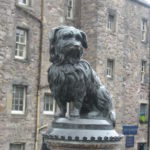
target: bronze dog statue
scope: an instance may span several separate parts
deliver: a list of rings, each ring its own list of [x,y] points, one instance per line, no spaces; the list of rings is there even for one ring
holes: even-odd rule
[[[66,102],[73,102],[73,109],[71,112],[71,116],[78,117],[90,117],[94,118],[99,117],[109,120],[113,123],[115,122],[115,114],[113,110],[112,100],[111,97],[106,89],[102,84],[99,78],[86,60],[81,59],[83,52],[83,48],[88,48],[86,34],[82,31],[73,27],[65,26],[61,26],[56,28],[52,29],[50,36],[50,60],[52,63],[48,71],[48,79],[50,88],[53,95],[60,109],[60,115],[58,116],[65,117],[66,109]]]

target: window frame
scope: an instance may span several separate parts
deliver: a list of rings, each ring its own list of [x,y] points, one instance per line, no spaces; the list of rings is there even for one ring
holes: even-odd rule
[[[141,21],[141,40],[142,42],[146,42],[147,41],[147,19],[142,19],[142,21]],[[143,36],[143,34],[145,35]],[[145,29],[144,29],[145,28]],[[144,37],[144,38],[143,38]]]
[[[112,59],[107,59],[107,67],[106,74],[107,78],[112,79],[113,79],[114,75],[114,60]],[[109,63],[111,63],[110,67],[109,65],[108,67]],[[109,75],[108,73],[109,71]]]
[[[108,12],[107,23],[107,27],[108,31],[112,32],[116,32],[116,11],[111,9],[109,9]],[[110,20],[110,18],[111,18],[111,19]],[[110,27],[111,27],[111,28],[110,29]]]
[[[114,27],[114,15],[110,14],[108,16],[108,26],[107,26],[110,31],[112,31]]]
[[[147,62],[148,61],[142,60],[141,65],[141,83],[145,83],[146,70]],[[143,64],[144,64],[144,65],[143,66]]]
[[[73,17],[74,13],[73,14],[74,6],[74,1],[75,0],[67,0],[67,17],[66,18],[71,20],[75,17]],[[72,2],[72,6],[68,5],[70,4],[70,1]],[[68,13],[70,13],[70,16],[68,16]],[[70,9],[70,10],[69,11],[69,9]]]
[[[17,27],[16,30],[16,40],[15,45],[16,43],[15,48],[15,59],[24,60],[27,58],[27,47],[28,47],[27,43],[28,39],[27,40],[28,36],[28,32],[27,29],[21,28],[22,27]],[[19,38],[19,43],[17,40],[17,30],[19,30],[23,31],[25,35],[24,38],[25,39],[24,43],[21,43],[20,40],[20,35]],[[19,47],[20,45],[24,46],[23,54],[24,55],[20,56],[18,54],[21,50],[20,49],[16,49],[16,47],[17,43]],[[16,56],[16,52],[17,50],[17,54]]]
[[[145,142],[138,142],[137,145],[137,149],[140,150],[139,147],[140,144],[145,144],[145,150],[147,149],[147,143]]]
[[[54,115],[56,110],[56,102],[50,93],[45,93],[44,96],[43,109],[43,114],[48,115]],[[46,96],[49,96],[50,98],[53,102],[53,110],[45,110],[45,102]],[[49,102],[49,104],[50,104],[50,103]]]
[[[147,123],[148,115],[148,107],[147,103],[140,103],[140,107],[139,116],[139,122],[142,124],[146,124]],[[141,109],[142,104],[143,105],[145,106],[144,110],[145,108],[144,113],[144,115]],[[146,118],[143,118],[147,120],[143,121],[141,119],[142,115],[143,116]]]
[[[11,146],[14,145],[21,145],[21,149],[19,150],[25,150],[25,143],[10,143],[9,150],[12,150]]]
[[[12,99],[11,115],[12,114],[17,114],[21,115],[25,114],[25,109],[27,94],[27,86],[19,85],[13,85],[13,91],[12,96],[13,94]],[[14,99],[14,92],[15,88],[14,90],[15,87],[19,87],[23,88],[23,102],[22,106],[23,104],[22,110],[13,110],[13,104],[16,99]],[[15,104],[14,103],[14,105],[15,105]]]

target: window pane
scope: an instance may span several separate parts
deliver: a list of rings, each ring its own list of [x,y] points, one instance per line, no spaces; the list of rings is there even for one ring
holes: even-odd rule
[[[142,37],[142,41],[146,41],[147,29],[147,21],[146,20],[142,20],[142,24],[141,27],[142,25],[141,30],[141,37],[142,35],[141,39]]]
[[[19,99],[19,91],[15,91],[14,95],[16,100],[18,97]]]
[[[53,111],[53,102],[51,102],[50,106],[50,110]]]
[[[146,113],[146,104],[141,104],[140,107],[140,115],[145,115]]]
[[[23,43],[25,43],[25,36],[21,36],[20,38],[20,42]]]
[[[20,98],[22,98],[23,100],[24,89],[22,88],[18,89],[20,90]]]
[[[72,0],[68,0],[67,11],[67,16],[68,18],[72,18],[73,16],[73,1]]]
[[[24,150],[24,144],[10,144],[10,150]]]
[[[69,1],[69,6],[72,7],[72,0]]]
[[[146,150],[146,144],[144,143],[139,143],[138,146],[138,150]]]
[[[146,61],[142,61],[142,71],[145,71],[146,65]]]
[[[147,105],[145,104],[141,104],[140,107],[140,115],[139,119],[140,123],[147,123],[147,109],[146,111]]]
[[[18,106],[19,105],[15,104],[15,110],[18,110]]]
[[[16,102],[13,104],[18,105],[18,99],[16,97],[14,102]]]
[[[49,104],[46,104],[46,110],[49,111]]]
[[[16,42],[19,42],[19,35],[16,34]]]
[[[24,93],[25,95],[24,91],[25,93],[25,87],[21,86],[14,86],[13,89],[13,95],[12,106],[12,110],[17,110],[15,111],[19,110],[23,111],[23,105],[25,100]]]
[[[16,49],[19,49],[19,46],[16,42]]]
[[[16,30],[16,45],[15,56],[18,56],[24,58],[24,54],[26,50],[26,33],[27,35],[26,31],[27,30],[25,30],[18,28]]]
[[[53,102],[53,98],[49,95],[45,95],[44,100],[44,110],[47,111],[53,111],[53,104],[54,106]]]
[[[22,111],[23,110],[23,106],[21,105],[20,104],[19,110]]]
[[[22,51],[24,50],[24,45],[19,45],[19,50]]]
[[[115,30],[113,29],[114,27],[114,16],[109,14],[108,19],[108,29]]]
[[[19,56],[23,56],[23,51],[19,51]]]
[[[145,81],[146,69],[146,61],[142,61],[141,72],[141,82],[144,83]]]
[[[142,22],[142,30],[145,31],[146,31],[146,26],[147,22],[148,21],[144,20]]]
[[[23,98],[20,102],[20,105],[23,105]]]
[[[113,60],[107,60],[107,76],[112,78],[113,76]]]

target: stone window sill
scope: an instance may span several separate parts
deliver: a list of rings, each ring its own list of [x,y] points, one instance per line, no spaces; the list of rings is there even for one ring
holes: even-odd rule
[[[27,11],[33,11],[32,7],[29,5],[22,4],[20,3],[16,3],[16,7],[20,8]]]
[[[52,111],[43,111],[43,114],[46,115],[52,115],[52,117],[55,113]]]
[[[26,59],[22,59],[14,58],[15,61],[23,63],[28,63],[30,62]]]

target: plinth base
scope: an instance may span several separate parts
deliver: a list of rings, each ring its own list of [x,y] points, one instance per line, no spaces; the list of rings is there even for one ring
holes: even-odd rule
[[[104,143],[96,143],[92,142],[88,143],[84,142],[72,142],[64,141],[50,140],[46,140],[45,142],[47,146],[48,149],[46,150],[121,150],[120,145],[121,147],[121,142],[117,142],[113,143],[114,142]]]
[[[42,149],[44,150],[120,150],[121,140],[122,136],[118,134],[110,123],[106,120],[89,119],[73,118],[57,118],[57,119],[53,121],[52,126],[48,131],[48,132],[43,135],[45,145],[47,148]]]

